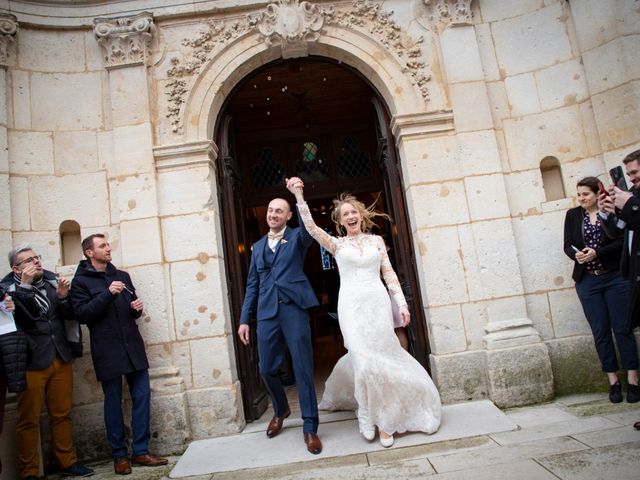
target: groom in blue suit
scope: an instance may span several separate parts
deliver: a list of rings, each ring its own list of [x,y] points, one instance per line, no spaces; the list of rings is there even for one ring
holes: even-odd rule
[[[257,311],[257,334],[259,361],[259,370],[274,407],[274,415],[267,429],[267,437],[272,438],[281,431],[284,418],[291,414],[284,389],[278,375],[278,370],[285,358],[285,344],[291,353],[303,421],[303,432],[308,451],[316,455],[322,451],[322,444],[317,435],[318,421],[317,399],[313,379],[313,357],[308,309],[319,304],[309,281],[303,272],[304,258],[313,240],[299,220],[299,228],[289,228],[286,224],[293,214],[288,201],[277,197],[269,203],[266,216],[269,232],[254,244],[238,332],[241,342],[247,346],[249,342],[249,319]]]

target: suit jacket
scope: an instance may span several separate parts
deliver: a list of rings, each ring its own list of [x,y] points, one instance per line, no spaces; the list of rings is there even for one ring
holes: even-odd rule
[[[14,283],[12,271],[1,280],[14,300],[16,305],[14,316],[17,327],[24,332],[28,348],[28,370],[43,370],[51,366],[57,354],[65,363],[70,361],[74,358],[67,342],[65,327],[65,319],[73,317],[68,297],[62,300],[58,299],[56,286],[57,282],[55,274],[44,269],[43,275],[45,292],[49,302],[50,307],[46,313],[42,312],[35,298],[35,291],[31,288],[22,287]]]
[[[567,211],[565,219],[564,232],[564,253],[575,262],[572,277],[578,283],[584,276],[586,269],[586,264],[581,264],[576,261],[575,256],[576,252],[571,248],[571,244],[581,250],[585,248],[585,244],[583,222],[584,209],[579,206]],[[620,266],[621,253],[623,246],[623,242],[622,238],[610,238],[605,231],[602,236],[602,245],[596,250],[597,258],[605,268],[612,270],[618,270]],[[605,230],[604,224],[602,229]]]
[[[267,234],[253,245],[251,261],[240,321],[241,325],[249,323],[252,315],[257,312],[257,320],[269,319],[277,314],[279,300],[294,303],[303,309],[307,309],[318,305],[317,298],[303,270],[305,256],[313,240],[299,219],[300,227],[294,228],[286,227],[283,239],[278,245],[271,265],[265,260],[265,249],[269,248]]]

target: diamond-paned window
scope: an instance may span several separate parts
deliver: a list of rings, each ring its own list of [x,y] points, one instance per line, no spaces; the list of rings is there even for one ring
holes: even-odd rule
[[[371,160],[369,155],[362,150],[356,138],[352,136],[348,136],[343,143],[341,153],[337,160],[337,171],[339,176],[344,177],[367,177],[371,172]]]
[[[273,160],[273,152],[268,146],[261,149],[257,163],[252,167],[252,183],[254,188],[265,188],[277,186],[282,186],[284,183],[284,169],[283,165]]]
[[[305,142],[303,145],[302,157],[296,164],[295,168],[296,172],[296,176],[300,177],[304,181],[309,182],[323,180],[329,178],[328,164],[318,154],[318,146],[312,142]]]

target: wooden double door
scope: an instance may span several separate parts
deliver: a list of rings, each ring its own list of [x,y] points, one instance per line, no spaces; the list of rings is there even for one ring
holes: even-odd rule
[[[218,192],[223,222],[230,309],[237,332],[253,243],[266,233],[266,206],[273,197],[293,198],[284,187],[285,177],[298,176],[305,181],[305,195],[318,225],[335,233],[330,218],[331,200],[344,191],[353,193],[368,205],[374,203],[393,218],[391,222],[381,222],[376,232],[384,237],[390,248],[390,256],[407,297],[412,315],[410,329],[411,353],[428,370],[428,345],[423,311],[399,167],[388,125],[388,115],[373,89],[360,75],[337,62],[317,57],[299,60],[279,61],[258,70],[244,80],[229,97],[216,130],[216,139],[222,155],[217,164]],[[330,335],[335,343],[340,344],[334,312],[339,278],[333,260],[315,243],[307,255],[305,268],[322,306],[311,312],[314,342],[332,341],[322,337]],[[246,420],[251,421],[259,417],[268,406],[268,397],[259,377],[255,321],[251,326],[251,344],[246,348],[235,337],[237,364],[241,383]],[[316,371],[329,372],[333,366],[326,356],[316,357]]]

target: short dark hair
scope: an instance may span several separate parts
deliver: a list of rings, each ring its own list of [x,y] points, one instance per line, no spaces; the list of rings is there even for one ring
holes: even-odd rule
[[[598,194],[600,180],[597,178],[592,176],[588,176],[578,181],[576,187],[584,186],[590,189],[595,193]]]
[[[623,163],[625,165],[633,161],[640,161],[640,149],[630,153],[624,158]]]
[[[86,250],[92,250],[94,245],[94,239],[97,238],[106,238],[104,234],[98,233],[87,236],[82,242],[82,247],[83,253],[87,259],[89,258],[86,254]]]

